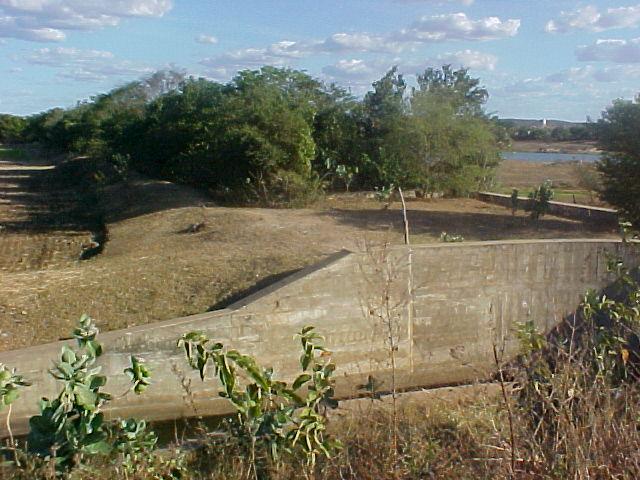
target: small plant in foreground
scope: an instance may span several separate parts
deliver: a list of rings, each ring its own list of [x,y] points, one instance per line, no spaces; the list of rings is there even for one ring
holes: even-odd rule
[[[107,378],[100,374],[101,367],[94,365],[103,352],[102,346],[96,339],[98,330],[91,318],[83,315],[73,333],[78,345],[78,350],[74,350],[67,346],[63,346],[58,360],[51,371],[51,375],[63,385],[57,397],[52,399],[43,398],[40,403],[40,415],[30,418],[30,431],[27,439],[29,452],[53,464],[56,471],[60,474],[77,466],[85,455],[110,454],[117,447],[121,452],[123,443],[129,437],[120,435],[115,445],[110,438],[109,426],[104,420],[103,407],[113,396],[102,391],[107,382]],[[138,393],[148,384],[149,373],[140,361],[132,357],[132,366],[125,370],[131,377],[134,383],[133,389]],[[140,429],[146,426],[142,424],[137,424],[135,439],[140,436]],[[148,433],[149,438],[155,435]]]
[[[222,385],[221,396],[227,398],[235,408],[237,415],[231,426],[234,433],[245,447],[251,462],[255,478],[264,468],[264,459],[257,456],[264,451],[277,464],[284,453],[303,456],[309,466],[314,466],[319,454],[328,457],[340,447],[340,443],[325,436],[326,419],[323,413],[323,408],[338,406],[333,397],[333,373],[336,367],[330,360],[330,355],[321,342],[323,338],[313,332],[314,327],[306,327],[299,333],[302,349],[300,364],[302,372],[292,384],[276,380],[273,369],[260,367],[251,356],[241,354],[235,350],[226,350],[221,343],[212,343],[203,333],[193,332],[184,335],[178,344],[184,348],[187,359],[192,368],[197,369],[203,381],[210,362]]]
[[[13,452],[14,460],[18,466],[19,462],[15,443],[11,427],[11,416],[12,404],[18,399],[21,387],[29,386],[31,382],[27,382],[22,375],[16,373],[15,369],[10,369],[5,365],[0,363],[0,409],[8,405],[6,423],[7,431],[9,435],[9,444]]]

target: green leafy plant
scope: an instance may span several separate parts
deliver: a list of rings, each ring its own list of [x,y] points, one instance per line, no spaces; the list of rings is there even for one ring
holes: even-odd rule
[[[552,183],[550,180],[546,180],[536,189],[529,194],[530,203],[529,207],[531,218],[536,221],[541,217],[548,213],[550,206],[550,202],[554,195],[552,188]]]
[[[273,369],[261,367],[252,356],[244,355],[235,350],[228,350],[220,343],[211,342],[207,336],[199,332],[186,333],[177,343],[184,349],[190,366],[199,371],[201,379],[205,379],[207,368],[211,365],[222,386],[220,396],[228,399],[236,410],[236,416],[231,426],[234,432],[247,449],[252,463],[255,476],[264,468],[264,460],[258,457],[263,451],[277,463],[283,453],[302,455],[309,466],[314,466],[318,455],[329,457],[341,444],[326,436],[326,420],[323,409],[338,406],[333,397],[333,374],[336,366],[330,361],[330,354],[322,344],[322,337],[315,333],[313,327],[306,327],[299,333],[302,349],[302,354],[299,361],[302,372],[291,384],[276,379]]]
[[[510,198],[512,215],[515,216],[516,213],[518,209],[519,203],[519,192],[517,189],[513,189]]]
[[[131,355],[130,360],[131,366],[125,369],[124,371],[129,377],[131,381],[133,390],[138,395],[144,392],[151,382],[150,381],[151,373],[147,366],[138,358]]]
[[[631,222],[625,221],[619,221],[619,230],[622,241],[626,242],[632,239],[636,240],[639,236],[637,230]]]
[[[113,396],[102,391],[107,382],[107,378],[101,374],[101,368],[95,364],[103,352],[102,346],[96,339],[99,331],[90,317],[83,315],[73,333],[79,349],[74,350],[68,346],[63,346],[59,358],[50,371],[51,375],[62,384],[62,389],[56,398],[51,399],[43,398],[40,403],[40,414],[31,418],[28,439],[29,451],[39,457],[54,463],[57,473],[64,473],[79,464],[85,455],[106,454],[113,452],[114,445],[109,439],[109,427],[104,420],[103,407]],[[135,393],[140,393],[149,383],[149,372],[139,360],[132,356],[132,365],[125,370],[133,380]]]
[[[9,435],[10,446],[13,451],[14,460],[18,466],[20,463],[18,457],[15,443],[11,426],[11,418],[12,404],[19,398],[20,388],[31,385],[30,382],[26,381],[22,375],[16,373],[16,369],[10,369],[5,365],[0,363],[0,409],[8,407],[6,422],[7,431]]]
[[[17,400],[20,388],[31,385],[30,382],[26,381],[22,375],[16,373],[16,369],[10,369],[4,364],[0,363],[0,407],[9,406]]]
[[[389,201],[394,192],[396,188],[394,184],[391,184],[387,186],[378,187],[374,187],[374,197],[379,201],[384,202]]]
[[[464,237],[460,235],[452,234],[450,234],[446,232],[442,232],[440,236],[440,240],[441,242],[450,243],[455,243],[464,242]]]

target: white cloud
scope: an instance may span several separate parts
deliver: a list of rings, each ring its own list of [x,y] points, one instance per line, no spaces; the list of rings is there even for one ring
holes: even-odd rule
[[[14,38],[31,41],[48,42],[62,41],[66,38],[65,30],[91,30],[118,25],[123,18],[130,17],[160,17],[169,11],[172,7],[172,0],[0,0],[0,37]]]
[[[199,34],[195,39],[197,43],[206,44],[216,44],[219,40],[214,36],[203,34]]]
[[[415,22],[407,29],[403,30],[394,35],[399,39],[424,43],[454,40],[481,41],[493,40],[515,36],[519,29],[521,23],[520,19],[509,19],[504,21],[497,17],[487,17],[476,20],[471,19],[464,13],[449,14],[430,16],[425,16]]]
[[[331,65],[325,66],[322,70],[323,74],[333,81],[343,82],[352,85],[369,85],[375,80],[379,78],[393,66],[397,65],[400,72],[410,75],[423,71],[429,67],[439,67],[446,64],[451,64],[454,68],[463,67],[475,70],[485,70],[490,71],[494,69],[497,62],[497,57],[491,54],[468,50],[447,53],[421,61],[404,61],[398,58],[385,60],[377,59],[368,61],[361,59],[343,59]]]
[[[56,47],[58,48],[44,48],[36,50],[24,58],[27,64],[52,67],[60,70],[58,77],[84,81],[101,81],[110,77],[139,76],[143,74],[150,73],[152,69],[124,60],[117,59],[111,52],[98,50],[84,50],[73,48]]]
[[[364,82],[369,82],[378,77],[392,65],[378,62],[370,62],[360,59],[343,59],[332,65],[325,66],[321,71],[331,79],[335,81]]]
[[[431,60],[429,63],[439,65],[450,64],[456,67],[460,66],[474,70],[483,70],[492,71],[495,69],[498,59],[496,55],[470,50],[465,50],[452,53],[446,53],[438,56]]]
[[[421,44],[451,40],[478,41],[496,40],[517,35],[521,20],[508,19],[503,21],[496,17],[488,17],[475,20],[469,18],[463,13],[423,17],[405,30],[383,34],[372,34],[364,32],[348,33],[340,32],[318,41],[281,41],[262,48],[247,48],[200,60],[200,64],[207,67],[207,76],[217,80],[227,80],[238,70],[258,68],[263,65],[290,66],[298,60],[315,54],[358,53],[372,53],[396,55],[406,50],[414,50]],[[468,50],[429,59],[430,62],[441,65],[447,63],[476,69],[493,70],[497,60],[496,56]],[[344,60],[324,68],[324,73],[332,78],[357,75],[364,76],[367,67],[376,67],[373,71],[380,72],[379,65],[384,64],[385,68],[400,61],[384,58],[378,61],[365,63],[359,59]]]
[[[579,61],[598,61],[618,63],[640,63],[640,37],[629,40],[617,39],[598,39],[594,44],[579,46],[576,50],[576,56]]]
[[[373,35],[365,33],[336,33],[323,41],[309,45],[311,51],[331,53],[332,52],[346,52],[350,51],[387,53],[393,53],[398,52],[406,47],[406,42],[397,42],[387,36],[381,35]]]
[[[258,68],[264,65],[283,66],[289,64],[294,60],[305,56],[309,53],[307,49],[296,42],[282,41],[273,44],[265,48],[249,48],[237,50],[213,57],[203,59],[199,63],[204,66],[209,68],[210,73],[213,72],[215,78],[228,78],[238,71],[245,69]]]
[[[568,12],[562,11],[558,19],[550,20],[546,25],[546,31],[552,33],[565,33],[577,30],[584,30],[598,32],[613,29],[636,27],[640,24],[640,5],[612,8],[601,11],[595,6],[590,5],[583,8],[579,8],[573,11]]]

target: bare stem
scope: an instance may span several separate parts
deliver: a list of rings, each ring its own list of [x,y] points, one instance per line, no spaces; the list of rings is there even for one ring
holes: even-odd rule
[[[498,371],[502,395],[506,410],[507,410],[510,435],[510,451],[511,455],[510,470],[510,474],[511,478],[515,478],[516,454],[514,424],[513,414],[508,396],[501,362],[499,358],[496,345],[494,343],[493,348],[494,360]]]

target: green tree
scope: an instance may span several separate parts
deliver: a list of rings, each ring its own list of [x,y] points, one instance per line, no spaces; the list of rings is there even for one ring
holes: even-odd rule
[[[617,100],[603,112],[602,117],[597,124],[598,140],[600,148],[606,152],[598,166],[599,170],[603,175],[603,190],[602,194],[605,200],[619,209],[628,220],[635,224],[640,224],[640,137],[638,133],[640,126],[640,98],[636,97],[634,101]]]
[[[6,114],[0,114],[0,143],[21,143],[24,139],[24,131],[27,125],[27,122],[25,118],[18,116]]]

